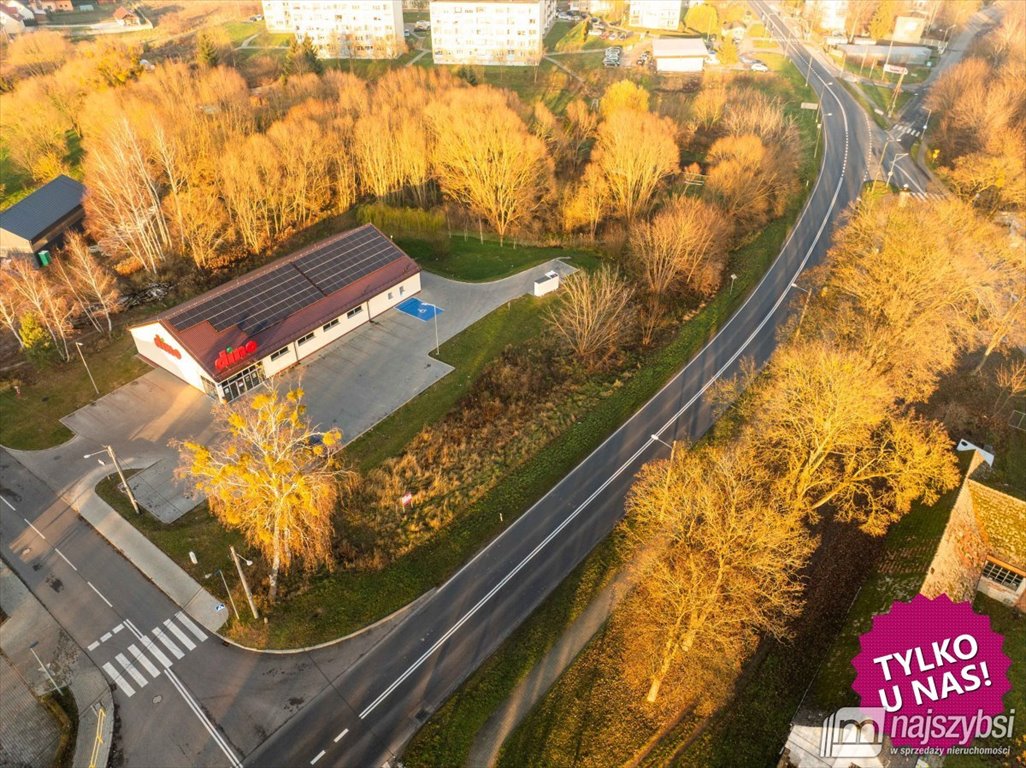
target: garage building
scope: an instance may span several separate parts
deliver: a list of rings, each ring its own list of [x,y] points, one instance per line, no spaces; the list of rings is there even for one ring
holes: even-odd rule
[[[700,38],[655,38],[652,43],[657,72],[664,73],[701,73],[704,68],[705,59],[710,55],[704,41]]]
[[[67,176],[60,175],[0,214],[0,258],[9,258],[17,255],[30,256],[59,244],[64,233],[69,229],[78,225],[84,217],[83,199],[85,194],[85,186]]]
[[[421,290],[419,266],[375,226],[368,224],[281,258],[161,314],[149,322],[130,329],[140,355],[151,364],[164,369],[216,399],[229,402]]]

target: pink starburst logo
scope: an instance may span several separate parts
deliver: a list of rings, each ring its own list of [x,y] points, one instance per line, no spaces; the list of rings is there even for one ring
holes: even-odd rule
[[[852,687],[860,697],[862,708],[881,708],[885,713],[884,729],[895,746],[915,746],[943,750],[970,744],[974,738],[1010,736],[1015,712],[1004,712],[1003,696],[1011,687],[1007,676],[1011,661],[1002,649],[1003,637],[991,629],[989,617],[975,613],[969,603],[954,603],[944,594],[932,600],[918,594],[910,603],[896,602],[888,613],[875,616],[871,630],[860,637],[861,651],[852,661],[857,673]]]

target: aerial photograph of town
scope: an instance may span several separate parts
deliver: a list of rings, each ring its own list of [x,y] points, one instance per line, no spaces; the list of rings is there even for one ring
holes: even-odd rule
[[[0,0],[0,768],[1026,768],[1026,0]]]

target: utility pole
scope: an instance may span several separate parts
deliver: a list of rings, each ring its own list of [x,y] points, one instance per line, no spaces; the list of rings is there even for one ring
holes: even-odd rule
[[[82,349],[82,343],[77,341],[75,343],[81,359],[97,396],[99,396],[100,392],[94,379],[90,369],[84,357]]]
[[[112,461],[134,510],[137,514],[141,514],[141,510],[132,490],[125,477],[112,446],[108,445],[104,445],[104,450],[84,455],[83,458],[87,459],[102,453],[106,452]],[[97,460],[102,464],[102,460]]]
[[[792,282],[791,287],[799,290],[805,292],[806,296],[795,332],[795,340],[797,340],[800,333],[801,328],[811,296],[811,290],[799,286],[796,282]]]
[[[907,71],[907,67],[902,67],[902,71],[899,77],[899,81],[895,87],[893,96],[890,107],[888,111],[888,118],[892,115],[895,107],[897,99],[900,93],[903,80]]]
[[[254,603],[251,591],[239,561],[239,557],[235,551],[234,546],[230,546],[230,552],[232,559],[235,564],[242,583],[249,606],[255,619],[259,618],[258,612]],[[251,564],[248,560],[246,561]]]

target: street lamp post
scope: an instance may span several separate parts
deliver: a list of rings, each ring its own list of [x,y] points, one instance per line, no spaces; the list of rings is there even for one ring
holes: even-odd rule
[[[908,153],[902,153],[895,156],[892,160],[889,171],[887,175],[887,184],[889,185],[893,174],[895,163],[900,159],[904,157],[908,156]]]
[[[81,359],[97,396],[99,396],[100,392],[93,376],[84,356],[82,349],[83,346],[81,342],[76,341],[75,344]]]
[[[109,455],[124,487],[135,512],[141,515],[141,510],[132,490],[125,477],[111,445],[105,445],[104,450],[84,455],[83,458],[91,458],[105,452]],[[98,460],[102,466],[103,460]]]
[[[930,118],[932,114],[932,108],[927,109],[927,115],[922,128],[921,140],[925,142],[925,135],[928,128]]]
[[[892,138],[888,138],[885,142],[881,151],[880,157],[879,168],[879,174],[882,178],[884,174],[884,165],[886,153],[886,150],[890,143],[897,141]]]
[[[737,279],[737,275],[735,273],[731,273],[730,277],[731,281],[729,290],[728,295],[732,295],[732,292],[734,285],[735,280]]]
[[[433,315],[434,327],[436,343],[436,347],[435,354],[438,355],[440,346],[439,341],[438,320],[439,308],[435,305],[430,303],[424,302],[424,306],[430,306],[434,310]]]
[[[811,290],[802,287],[795,282],[792,282],[790,287],[803,291],[806,295],[806,299],[805,299],[796,329],[795,338],[797,341],[811,296]]]
[[[250,588],[239,561],[240,557],[234,550],[234,546],[230,546],[230,552],[232,559],[235,564],[239,574],[250,609],[255,619],[259,618],[258,612],[255,606]],[[245,558],[240,558],[246,560],[247,565],[253,566],[253,562]]]
[[[810,81],[813,60],[811,51],[806,51],[808,58],[808,66],[806,78],[805,85],[808,89]]]

